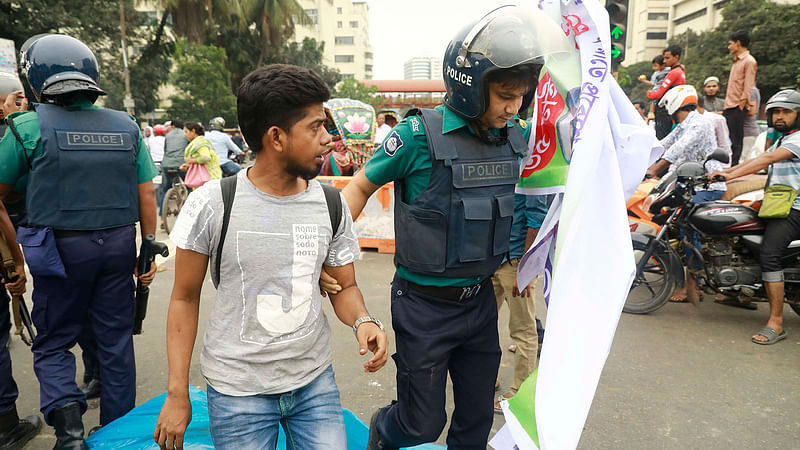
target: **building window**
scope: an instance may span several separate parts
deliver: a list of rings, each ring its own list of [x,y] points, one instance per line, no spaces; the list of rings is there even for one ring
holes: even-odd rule
[[[342,21],[338,21],[337,24],[337,28],[341,28],[340,29],[344,26],[343,25]]]
[[[371,52],[365,52],[365,59],[373,59],[373,53]]]
[[[667,39],[667,33],[665,32],[650,32],[646,33],[646,39],[651,40],[663,40]]]
[[[349,24],[351,28],[358,28],[359,24],[358,25],[358,21],[350,21]]]
[[[714,4],[714,9],[717,10],[722,9],[725,5],[725,4],[729,3],[730,0],[722,0]]]
[[[318,25],[318,18],[317,9],[305,9],[304,11],[314,25]]]
[[[354,37],[352,36],[338,36],[336,37],[335,38],[335,44],[352,45],[354,44]]]
[[[655,12],[651,13],[648,13],[648,20],[668,20],[668,13],[666,12]]]
[[[674,22],[675,25],[679,25],[704,16],[706,15],[706,9],[704,8],[695,12],[679,18],[675,19]]]
[[[343,11],[342,7],[337,7],[337,14],[341,15],[343,12]]]
[[[335,55],[335,62],[338,63],[350,63],[354,62],[354,55]]]
[[[351,79],[355,78],[354,75],[355,74],[341,74],[342,79]]]
[[[365,65],[365,71],[369,73],[372,72],[373,68],[373,65]]]

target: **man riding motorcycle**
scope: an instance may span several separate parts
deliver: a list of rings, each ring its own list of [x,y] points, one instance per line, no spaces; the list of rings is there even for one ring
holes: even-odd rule
[[[689,161],[701,161],[717,147],[713,122],[696,111],[698,106],[698,97],[695,88],[690,85],[679,85],[665,93],[658,105],[664,107],[677,125],[665,138],[659,141],[666,150],[661,159],[650,167],[647,172],[651,176],[656,177],[668,168],[670,172],[675,170],[683,163]],[[693,201],[695,203],[712,201],[720,199],[726,189],[725,183],[717,183],[710,184],[707,190],[697,186]],[[696,301],[698,289],[696,281],[689,275],[686,279],[686,285],[674,293],[670,300],[681,303],[689,300]],[[712,170],[723,169],[722,162],[711,160],[706,163],[706,167]],[[695,247],[700,248],[700,242],[695,232],[694,240]]]
[[[710,180],[720,176],[728,181],[771,167],[768,186],[787,185],[796,191],[800,186],[800,140],[798,112],[800,112],[800,93],[796,90],[783,90],[771,97],[767,103],[766,111],[768,126],[775,128],[782,135],[766,153],[729,169],[714,172],[709,175]],[[782,218],[766,219],[766,227],[760,252],[760,262],[764,284],[770,306],[770,314],[767,324],[751,337],[755,344],[770,345],[786,338],[787,334],[783,328],[784,276],[781,258],[788,245],[794,240],[800,239],[800,197],[794,201],[787,217]]]

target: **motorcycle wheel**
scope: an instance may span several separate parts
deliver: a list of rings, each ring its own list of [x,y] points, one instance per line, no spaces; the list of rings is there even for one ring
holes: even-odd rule
[[[623,312],[635,314],[646,314],[657,310],[665,304],[675,289],[675,283],[668,266],[669,262],[662,254],[655,252],[642,270],[642,277],[637,276],[634,280],[623,308]],[[646,244],[637,241],[633,241],[634,256],[638,265],[646,250]]]
[[[170,188],[165,194],[162,202],[161,217],[166,232],[170,233],[174,226],[181,208],[181,200],[180,195],[175,188]]]

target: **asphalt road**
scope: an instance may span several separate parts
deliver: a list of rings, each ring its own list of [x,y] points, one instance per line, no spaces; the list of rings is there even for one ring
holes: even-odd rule
[[[757,312],[717,305],[709,297],[697,306],[670,303],[657,312],[643,316],[623,315],[579,445],[582,449],[752,449],[800,449],[800,317],[786,306],[784,313],[788,339],[770,347],[751,344],[749,336],[766,322],[768,311],[767,304],[760,304]],[[333,330],[334,367],[344,406],[366,421],[375,409],[389,403],[394,397],[395,369],[391,361],[377,374],[364,373],[351,329],[338,321],[327,303],[325,309]],[[144,334],[135,338],[137,369],[137,405],[166,391],[167,377],[164,324],[174,273],[173,260],[171,256],[165,261],[166,271],[160,272],[153,284]],[[358,281],[372,314],[390,324],[389,283],[393,274],[392,256],[366,251],[356,266]],[[21,415],[38,414],[38,385],[32,369],[31,352],[18,340],[14,340],[11,349],[15,377],[20,389],[18,408]],[[197,361],[204,325],[214,300],[215,290],[207,278],[201,305],[201,323],[190,376],[191,383],[205,389]],[[500,374],[502,386],[498,396],[513,379],[513,354],[504,350]],[[25,448],[50,450],[56,441],[51,428],[47,428]],[[83,419],[87,430],[98,424],[98,404],[95,399]],[[509,345],[507,308],[500,313],[501,344],[504,349]],[[495,415],[494,431],[503,425],[503,416]],[[544,318],[544,304],[538,302],[539,318]],[[445,444],[446,430],[437,443]],[[160,233],[158,239],[166,242],[166,236]],[[83,369],[78,361],[78,374],[82,375]]]

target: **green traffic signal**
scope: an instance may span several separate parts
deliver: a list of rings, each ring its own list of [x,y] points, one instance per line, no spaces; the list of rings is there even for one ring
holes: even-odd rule
[[[622,50],[616,44],[612,44],[611,49],[611,54],[613,59],[616,59],[622,54]]]
[[[612,38],[617,39],[624,35],[624,31],[618,26],[616,26],[611,30],[611,34]]]

